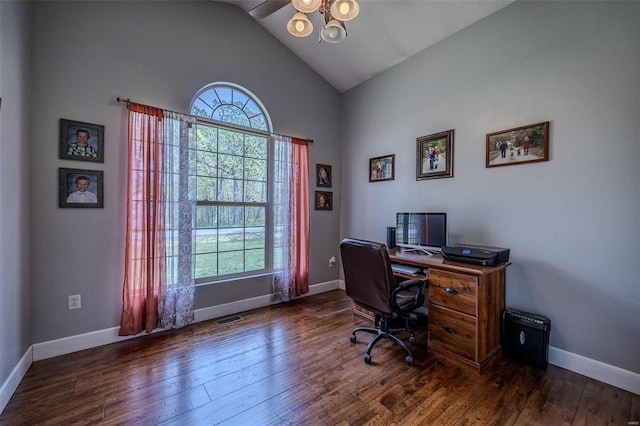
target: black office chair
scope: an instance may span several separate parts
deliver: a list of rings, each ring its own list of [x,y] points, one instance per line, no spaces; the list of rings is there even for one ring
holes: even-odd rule
[[[406,363],[413,366],[413,354],[407,345],[395,335],[410,333],[409,343],[415,344],[415,335],[409,326],[410,314],[423,305],[426,280],[410,280],[397,283],[391,268],[391,264],[385,244],[368,241],[346,238],[341,241],[340,248],[347,295],[356,303],[364,308],[373,312],[380,317],[378,328],[358,327],[353,330],[350,339],[352,343],[356,343],[356,333],[361,331],[378,335],[368,344],[364,358],[365,363],[371,364],[371,352],[375,344],[383,338],[389,338],[407,351]],[[400,329],[389,329],[389,319],[403,317],[405,321],[405,327]]]

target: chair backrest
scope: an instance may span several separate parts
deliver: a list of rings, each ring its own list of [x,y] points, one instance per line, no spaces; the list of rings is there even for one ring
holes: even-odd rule
[[[390,316],[392,312],[390,297],[392,292],[397,286],[393,273],[388,253],[385,244],[370,241],[345,238],[340,242],[340,248],[345,280],[346,294],[362,307],[381,315]]]

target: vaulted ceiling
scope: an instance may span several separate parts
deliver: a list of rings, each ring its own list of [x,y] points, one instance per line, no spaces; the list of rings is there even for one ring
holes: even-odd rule
[[[319,41],[318,28],[320,24],[320,16],[317,12],[309,16],[315,31],[307,38],[297,38],[288,33],[286,25],[295,12],[294,6],[288,4],[263,18],[255,18],[259,23],[340,92],[344,92],[493,13],[510,4],[515,0],[360,0],[360,14],[353,20],[346,23],[347,39],[337,45]],[[261,4],[265,0],[215,0],[236,5],[247,12]]]

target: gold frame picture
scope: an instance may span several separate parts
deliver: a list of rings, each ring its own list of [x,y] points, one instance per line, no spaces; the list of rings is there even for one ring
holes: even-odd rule
[[[486,134],[486,168],[540,162],[549,160],[549,121],[538,123]]]

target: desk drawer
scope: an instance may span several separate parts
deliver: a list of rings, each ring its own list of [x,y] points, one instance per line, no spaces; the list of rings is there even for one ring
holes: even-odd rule
[[[429,270],[429,302],[475,316],[477,315],[477,277],[445,271]]]
[[[467,315],[435,305],[429,304],[429,322],[428,329],[429,343],[473,361],[476,361],[476,318],[472,316]]]

